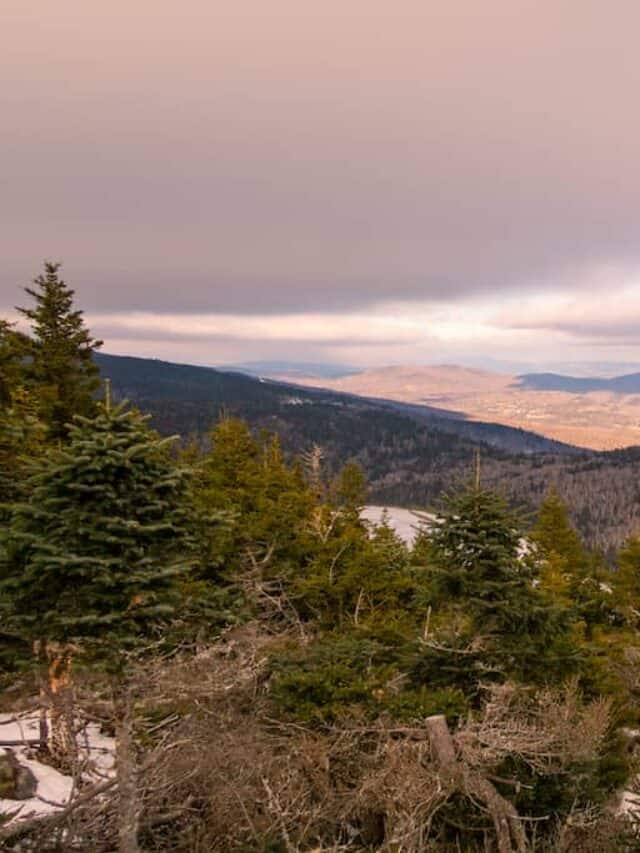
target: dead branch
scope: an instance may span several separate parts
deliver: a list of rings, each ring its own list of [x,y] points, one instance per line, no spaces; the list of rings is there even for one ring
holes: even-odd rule
[[[73,801],[56,813],[13,823],[0,830],[0,842],[15,841],[30,834],[35,831],[47,830],[49,832],[65,823],[69,816],[82,806],[87,804],[116,785],[116,780],[112,779],[98,784],[78,795]]]
[[[526,853],[527,849],[526,837],[516,809],[510,802],[500,795],[492,783],[457,758],[454,742],[448,727],[446,719],[442,714],[427,718],[425,722],[434,760],[445,782],[453,791],[458,790],[471,799],[477,799],[485,805],[493,821],[500,853]]]

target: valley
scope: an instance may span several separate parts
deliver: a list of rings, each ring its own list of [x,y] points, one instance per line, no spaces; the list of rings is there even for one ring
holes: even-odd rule
[[[580,447],[598,450],[611,450],[640,444],[640,392],[631,384],[632,392],[613,384],[611,391],[607,382],[577,384],[578,391],[560,390],[569,383],[529,382],[527,378],[453,366],[444,365],[431,367],[391,367],[367,370],[357,374],[335,378],[277,375],[278,379],[369,397],[382,398],[458,412],[473,421],[492,422],[515,428],[533,431],[552,439]]]

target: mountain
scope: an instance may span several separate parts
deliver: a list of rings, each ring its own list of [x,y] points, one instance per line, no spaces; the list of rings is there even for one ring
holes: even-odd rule
[[[558,391],[576,394],[582,394],[602,391],[607,392],[627,394],[640,394],[640,373],[633,373],[611,378],[565,376],[552,373],[534,373],[518,376],[519,383],[518,387],[540,391]]]
[[[470,422],[450,413],[404,404],[259,379],[237,373],[152,360],[99,354],[95,357],[104,376],[110,376],[116,397],[126,396],[152,415],[152,423],[164,434],[180,433],[184,440],[206,441],[207,433],[223,411],[244,417],[255,431],[266,429],[279,434],[286,453],[308,450],[315,442],[323,448],[326,475],[331,477],[347,459],[356,459],[368,473],[371,504],[432,508],[443,494],[470,477],[475,450],[480,447],[483,482],[503,493],[527,512],[533,512],[550,486],[554,485],[572,508],[574,521],[591,544],[606,550],[617,545],[640,524],[640,447],[608,453],[586,452],[522,431],[498,425]]]
[[[519,429],[496,424],[467,421],[462,413],[428,406],[409,404],[377,397],[366,397],[293,383],[253,377],[236,371],[172,363],[156,360],[97,353],[96,360],[103,375],[110,377],[115,394],[135,401],[152,412],[162,431],[173,429],[184,435],[204,433],[219,416],[222,409],[238,414],[250,421],[277,417],[286,420],[306,420],[321,411],[330,413],[334,420],[341,413],[367,412],[392,423],[396,418],[404,422],[408,419],[435,430],[503,451],[522,453],[545,453],[576,454],[577,448]],[[301,405],[303,409],[300,415],[293,414]]]
[[[551,373],[516,376],[449,365],[417,367],[399,366],[367,370],[346,377],[321,379],[310,377],[298,377],[297,383],[365,396],[375,396],[415,405],[424,405],[455,412],[467,421],[491,422],[535,433],[567,444],[598,450],[614,449],[640,444],[640,374],[630,374],[609,379],[600,378],[566,377]]]
[[[222,371],[236,371],[260,377],[272,378],[284,375],[293,378],[298,376],[321,378],[338,378],[358,373],[361,370],[344,365],[327,363],[320,364],[316,363],[277,361],[252,361],[236,364],[219,366],[218,369]]]

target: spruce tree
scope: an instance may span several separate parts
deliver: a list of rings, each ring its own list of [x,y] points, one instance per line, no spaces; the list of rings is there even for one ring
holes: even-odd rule
[[[542,587],[567,604],[572,604],[584,623],[587,638],[591,638],[595,625],[608,625],[615,616],[613,612],[614,603],[611,594],[611,576],[599,555],[589,552],[571,523],[568,508],[553,487],[547,494],[539,509],[537,519],[530,536],[542,559],[540,575]]]
[[[93,418],[76,417],[64,450],[51,449],[31,478],[29,499],[14,506],[2,553],[0,599],[7,604],[9,628],[38,647],[41,665],[47,663],[46,649],[53,641],[63,650],[56,660],[66,662],[65,648],[109,672],[113,691],[119,802],[119,848],[122,853],[137,853],[139,813],[129,669],[130,659],[145,651],[161,626],[173,616],[179,593],[178,581],[188,568],[189,537],[184,508],[185,473],[174,466],[167,452],[167,443],[149,430],[144,417],[122,405],[112,410],[107,403]]]
[[[239,419],[224,417],[211,432],[211,449],[197,468],[194,486],[196,508],[199,513],[225,512],[232,522],[216,529],[209,526],[209,532],[213,537],[208,547],[216,559],[223,558],[229,575],[248,568],[252,558],[262,561],[270,554],[265,567],[268,574],[274,566],[283,575],[298,565],[301,558],[300,530],[309,516],[313,502],[311,492],[304,482],[300,469],[285,463],[277,437],[263,436],[260,442],[252,436],[247,424]]]
[[[640,537],[635,534],[626,539],[617,556],[617,572],[613,575],[612,580],[616,608],[624,614],[625,622],[637,629],[640,624]]]
[[[89,416],[94,412],[94,395],[99,386],[99,372],[92,355],[103,343],[93,338],[84,323],[83,312],[73,308],[74,293],[58,275],[60,263],[45,262],[43,274],[34,279],[34,288],[26,287],[26,293],[36,302],[33,308],[17,308],[31,323],[32,338],[27,372],[28,380],[37,391],[43,419],[47,424],[52,438],[65,437],[74,414]]]
[[[531,538],[538,546],[549,560],[562,563],[564,567],[575,572],[584,568],[588,560],[584,546],[578,534],[571,523],[567,505],[563,502],[555,488],[550,488],[538,510],[536,523],[531,533]]]
[[[452,624],[462,626],[452,645],[465,643],[476,650],[466,663],[460,655],[458,661],[463,668],[475,661],[480,671],[527,680],[543,680],[571,670],[575,663],[575,653],[569,633],[570,613],[537,588],[537,563],[522,538],[520,522],[501,497],[491,491],[475,487],[449,498],[427,537],[432,561],[431,575],[435,607],[448,612]],[[469,680],[467,671],[462,680]]]
[[[7,510],[6,504],[17,496],[24,483],[24,469],[26,462],[38,455],[43,446],[44,430],[38,416],[38,402],[34,394],[25,388],[25,357],[28,351],[28,339],[14,329],[13,325],[4,320],[0,320],[0,520],[5,519]]]
[[[6,520],[10,507],[10,502],[26,492],[26,478],[29,465],[44,451],[45,427],[39,419],[37,402],[32,394],[23,389],[13,389],[11,403],[0,408],[0,520]]]
[[[360,465],[355,462],[348,462],[339,472],[334,484],[335,500],[343,516],[348,518],[355,523],[361,523],[360,518],[361,512],[366,502],[368,487],[365,474]]]
[[[5,320],[0,319],[0,408],[10,405],[14,393],[24,385],[24,375],[25,367],[24,362],[28,346],[28,341],[26,337],[15,330],[12,324]]]
[[[172,616],[177,577],[186,570],[187,525],[182,500],[186,475],[174,466],[167,452],[168,439],[160,440],[147,426],[146,419],[123,404],[113,409],[102,405],[94,418],[77,417],[70,430],[68,447],[49,450],[30,478],[29,500],[14,505],[4,544],[2,594],[11,602],[11,624],[26,639],[73,643],[117,669],[122,649],[135,648],[148,639],[150,627]]]

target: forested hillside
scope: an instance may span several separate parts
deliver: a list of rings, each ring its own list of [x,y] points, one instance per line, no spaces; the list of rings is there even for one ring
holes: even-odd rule
[[[333,474],[348,460],[357,460],[369,478],[372,500],[403,506],[430,508],[444,492],[469,476],[475,449],[481,448],[483,480],[529,511],[534,512],[549,488],[555,486],[571,508],[571,518],[590,543],[608,552],[618,546],[640,523],[640,450],[634,448],[606,453],[581,451],[524,431],[493,424],[474,423],[424,407],[397,404],[261,380],[241,374],[151,360],[97,354],[97,361],[103,375],[111,378],[117,396],[129,398],[153,415],[153,424],[164,434],[178,433],[185,439],[205,440],[211,423],[224,411],[244,418],[256,430],[264,429],[277,432],[287,453],[302,453],[316,444],[322,448],[326,469]]]
[[[95,359],[103,375],[110,378],[119,394],[136,400],[153,412],[158,426],[163,430],[173,430],[184,436],[202,434],[202,424],[218,416],[223,408],[241,415],[250,420],[271,415],[287,418],[290,406],[327,406],[370,414],[375,417],[384,414],[403,414],[438,431],[480,442],[499,449],[519,453],[554,452],[560,455],[574,455],[580,451],[576,448],[521,429],[508,427],[498,424],[468,421],[457,412],[381,399],[371,398],[263,379],[231,371],[145,359],[95,353]],[[304,411],[297,421],[312,420],[315,409]],[[393,417],[387,419],[390,425],[394,424]]]
[[[17,853],[284,853],[336,851],[604,853],[638,849],[640,686],[640,538],[630,536],[606,564],[572,526],[567,506],[555,489],[547,489],[534,517],[526,519],[488,483],[488,475],[553,480],[554,465],[568,478],[602,472],[600,457],[510,457],[487,447],[471,472],[471,442],[366,402],[282,400],[283,389],[239,377],[226,412],[191,433],[202,440],[181,443],[152,429],[148,415],[116,397],[110,381],[101,382],[94,357],[102,342],[94,339],[53,263],[27,292],[29,335],[0,322],[0,718],[0,846]],[[356,457],[372,472],[377,493],[403,487],[413,470],[418,488],[448,487],[449,495],[409,548],[383,517],[377,525],[362,519],[370,488]],[[155,415],[166,428],[180,405],[203,413],[211,398],[194,399],[181,366],[168,366],[167,408]],[[637,464],[630,452],[607,460],[608,471]],[[251,425],[229,410],[248,401]],[[114,373],[113,385],[122,394],[136,389]],[[147,388],[159,400],[155,377],[149,374]],[[277,425],[288,450],[276,433],[258,429]],[[225,394],[227,379],[213,374]]]

